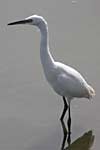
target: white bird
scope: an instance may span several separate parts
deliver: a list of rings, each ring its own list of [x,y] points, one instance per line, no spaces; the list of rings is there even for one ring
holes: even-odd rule
[[[47,80],[56,93],[63,97],[64,105],[64,109],[60,119],[63,120],[64,117],[67,110],[69,104],[69,111],[68,126],[69,132],[70,130],[71,123],[70,110],[70,103],[73,98],[86,98],[90,99],[91,98],[95,95],[95,91],[94,90],[85,80],[82,76],[81,74],[71,67],[59,62],[56,62],[53,58],[49,50],[49,39],[48,26],[46,20],[41,16],[35,15],[33,15],[29,17],[24,19],[24,20],[14,22],[7,24],[10,25],[27,24],[37,26],[40,30],[41,36],[40,51],[40,55],[41,61],[43,68],[45,76]],[[66,101],[65,97],[66,99],[67,97],[67,102]],[[68,104],[66,103],[68,102]]]

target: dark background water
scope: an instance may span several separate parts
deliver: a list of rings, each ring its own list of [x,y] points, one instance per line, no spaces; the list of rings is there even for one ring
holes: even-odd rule
[[[5,150],[56,150],[60,149],[63,136],[61,125],[59,120],[63,107],[63,103],[61,97],[55,94],[49,86],[45,80],[43,73],[39,55],[40,33],[32,26],[16,26],[8,28],[6,24],[11,21],[16,20],[22,19],[29,16],[33,14],[38,14],[44,16],[48,23],[49,27],[51,52],[55,59],[63,62],[75,68],[80,71],[87,81],[92,84],[92,85],[96,91],[96,95],[94,99],[90,102],[84,99],[80,100],[76,100],[72,102],[71,108],[72,114],[72,141],[73,141],[83,134],[89,130],[93,130],[95,137],[95,141],[92,147],[96,150],[100,148],[100,102],[99,97],[100,65],[100,8],[99,10],[100,2],[97,0],[78,0],[74,3],[70,0],[64,1],[50,0],[9,0],[7,1],[1,1],[0,4],[0,70],[0,149]]]

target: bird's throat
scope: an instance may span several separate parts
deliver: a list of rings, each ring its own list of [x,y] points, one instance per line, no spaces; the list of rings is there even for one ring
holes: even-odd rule
[[[54,61],[52,56],[51,55],[50,51],[49,50],[49,37],[48,28],[47,24],[44,24],[39,27],[41,33],[41,37],[40,50],[40,54],[41,62],[43,66],[44,70],[46,66],[47,69],[47,67],[52,66]]]

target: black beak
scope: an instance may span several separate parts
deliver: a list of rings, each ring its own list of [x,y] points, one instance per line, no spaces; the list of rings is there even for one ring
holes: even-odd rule
[[[9,25],[16,25],[23,24],[27,24],[32,23],[32,19],[24,19],[26,20],[17,21],[10,23],[7,24]]]

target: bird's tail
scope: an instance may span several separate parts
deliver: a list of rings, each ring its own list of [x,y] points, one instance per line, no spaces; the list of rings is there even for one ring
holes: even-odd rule
[[[88,89],[89,99],[93,98],[95,95],[95,90],[89,85],[88,84]]]

